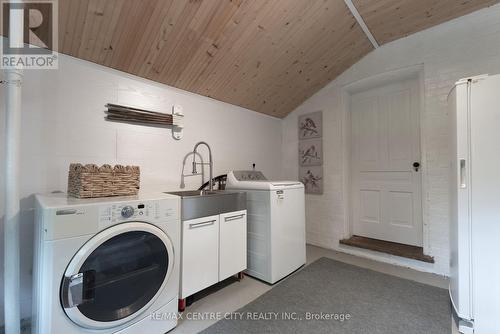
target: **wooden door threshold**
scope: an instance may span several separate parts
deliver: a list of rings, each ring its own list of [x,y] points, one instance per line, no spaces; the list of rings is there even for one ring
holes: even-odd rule
[[[423,248],[415,246],[392,242],[375,239],[359,236],[353,235],[351,238],[347,239],[340,240],[340,244],[366,249],[398,256],[408,258],[425,262],[430,263],[434,263],[434,258],[431,256],[423,254]]]

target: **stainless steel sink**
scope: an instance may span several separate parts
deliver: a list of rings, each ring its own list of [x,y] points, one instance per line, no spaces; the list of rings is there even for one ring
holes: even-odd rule
[[[166,192],[166,193],[182,197],[181,198],[181,220],[185,220],[221,214],[221,213],[232,212],[246,209],[246,192],[214,190],[212,191],[189,190],[187,191]]]

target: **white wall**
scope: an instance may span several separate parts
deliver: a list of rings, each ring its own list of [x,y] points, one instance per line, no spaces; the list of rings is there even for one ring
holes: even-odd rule
[[[359,254],[443,274],[448,274],[448,199],[446,94],[458,78],[483,73],[500,73],[500,4],[391,43],[372,52],[300,106],[282,122],[241,108],[138,78],[61,55],[59,71],[26,71],[23,96],[22,147],[22,259],[23,317],[29,314],[30,306],[33,200],[32,193],[65,190],[68,164],[75,161],[86,163],[137,164],[142,168],[142,188],[153,190],[171,190],[179,188],[182,159],[198,140],[205,140],[212,145],[215,161],[215,175],[234,169],[249,168],[253,162],[270,177],[297,178],[297,115],[316,110],[324,110],[325,193],[321,196],[307,195],[306,204],[308,242],[328,248],[338,248],[338,242],[345,234],[345,195],[343,191],[344,177],[342,105],[342,87],[356,81],[395,69],[424,63],[425,101],[422,127],[425,186],[424,246],[427,253],[435,257],[436,264],[428,265],[365,252]],[[170,130],[106,122],[103,118],[104,105],[111,102],[169,111],[173,103],[182,104],[186,114],[185,138],[178,142],[171,138]],[[4,139],[4,95],[0,88],[0,138]],[[188,189],[197,187],[201,181],[198,176],[185,179]],[[0,224],[3,214],[3,198],[0,198]],[[0,166],[0,185],[3,189],[3,172]],[[3,156],[4,145],[0,145],[0,156]],[[0,321],[4,312],[0,308]],[[0,265],[4,257],[0,253]]]
[[[293,178],[298,176],[297,137],[297,117],[301,114],[318,110],[324,110],[324,170],[325,192],[322,196],[308,195],[306,199],[307,239],[310,243],[328,248],[349,250],[361,255],[446,275],[449,270],[449,216],[448,135],[446,105],[446,97],[454,82],[463,77],[487,73],[493,74],[500,73],[500,5],[496,5],[385,45],[369,54],[296,109],[283,121],[283,161],[285,178]],[[426,264],[410,260],[404,260],[367,251],[355,251],[347,247],[339,247],[338,240],[345,237],[347,194],[343,192],[344,179],[344,167],[343,104],[342,97],[343,87],[357,81],[396,69],[416,65],[424,64],[424,84],[425,100],[421,128],[423,141],[422,156],[424,179],[424,251],[435,257],[435,264]]]
[[[211,145],[215,162],[214,175],[225,173],[229,170],[250,168],[253,162],[270,177],[279,177],[281,173],[281,121],[249,110],[145,80],[93,64],[62,55],[60,59],[59,70],[37,70],[25,71],[23,94],[22,121],[22,171],[21,190],[22,198],[22,293],[23,317],[30,314],[31,269],[32,265],[33,194],[66,189],[68,167],[70,162],[124,164],[135,164],[141,166],[141,188],[147,190],[179,190],[182,161],[185,155],[192,150],[197,141],[204,140]],[[108,102],[129,105],[169,112],[173,103],[182,105],[185,113],[185,127],[184,138],[179,141],[174,140],[169,129],[155,128],[104,121],[104,105]],[[201,176],[186,177],[186,189],[197,189],[201,184]],[[4,139],[4,100],[1,94],[0,138]],[[3,165],[0,169],[0,184],[3,190]],[[3,196],[0,201],[0,217],[3,217]],[[191,173],[191,164],[189,159],[185,172]],[[204,157],[208,156],[203,146],[199,151]],[[0,147],[0,157],[3,155],[3,143]],[[4,254],[0,254],[1,262]]]

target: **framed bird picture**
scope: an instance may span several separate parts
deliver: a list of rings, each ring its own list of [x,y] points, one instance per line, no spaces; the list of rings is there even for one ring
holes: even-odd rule
[[[310,113],[299,116],[298,121],[298,145],[299,179],[304,185],[306,194],[314,194],[318,195],[323,194],[323,152],[322,141],[323,127],[322,110]]]
[[[323,164],[322,139],[323,138],[312,138],[314,139],[303,140],[299,141],[299,166],[318,166]]]
[[[311,166],[309,167],[303,167],[299,168],[299,179],[304,185],[305,189],[305,193],[312,194],[323,194],[323,166]]]
[[[306,114],[299,117],[299,125],[298,123],[299,131],[299,140],[314,138],[318,138],[322,137],[322,111],[318,111],[312,113]]]

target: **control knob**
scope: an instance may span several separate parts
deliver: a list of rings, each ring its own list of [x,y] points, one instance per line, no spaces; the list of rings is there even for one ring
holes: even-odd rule
[[[121,214],[123,218],[129,218],[133,216],[134,212],[134,208],[131,206],[124,206],[121,211]]]

